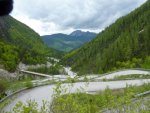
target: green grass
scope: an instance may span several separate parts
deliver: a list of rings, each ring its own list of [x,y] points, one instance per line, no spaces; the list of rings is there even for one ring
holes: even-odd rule
[[[64,74],[65,72],[62,66],[58,65],[54,65],[50,67],[42,66],[44,67],[34,68],[30,68],[27,70],[31,71],[45,74],[54,75]]]
[[[136,94],[144,92],[148,90],[150,90],[150,84],[145,84],[141,86],[130,86],[124,89],[117,90],[113,90],[107,89],[104,91],[94,95],[84,93],[70,94],[64,95],[59,97],[57,96],[53,102],[53,104],[52,108],[54,112],[55,113],[61,113],[62,111],[65,113],[100,113],[104,110],[110,108],[115,108],[115,109],[122,105],[132,105],[132,100]]]
[[[145,84],[141,86],[127,86],[126,88],[122,89],[115,90],[111,90],[108,88],[104,91],[98,92],[97,94],[93,95],[85,93],[80,93],[80,91],[75,94],[71,94],[61,95],[62,89],[63,91],[65,90],[60,88],[61,84],[58,84],[56,88],[55,89],[55,93],[53,96],[54,99],[51,105],[49,105],[49,102],[43,102],[43,104],[41,108],[39,109],[38,103],[34,101],[31,101],[26,104],[25,104],[21,102],[17,103],[15,107],[14,108],[14,112],[17,113],[49,113],[50,111],[54,113],[100,113],[109,110],[119,111],[121,113],[149,113],[148,110],[149,112],[150,99],[148,95],[148,97],[140,98],[142,97],[135,98],[138,100],[132,100],[135,99],[134,95],[150,90],[150,82],[149,84]],[[141,108],[141,104],[142,106],[144,103],[145,109]],[[140,110],[140,112],[136,112],[136,108]],[[82,89],[83,88],[79,89],[82,90]],[[143,100],[146,99],[146,101]]]
[[[118,80],[125,80],[138,79],[150,79],[150,75],[141,75],[136,74],[132,75],[127,75],[115,77],[114,79],[110,79],[113,81]]]
[[[115,77],[115,79],[119,80],[132,79],[150,79],[150,75],[125,75],[127,76],[123,76]]]
[[[29,88],[33,87],[33,85],[31,81],[33,80],[29,78],[27,78],[21,81],[14,81],[0,80],[0,91],[1,89],[0,95],[0,99],[4,98],[6,96],[5,92],[8,91],[12,93],[24,88]]]
[[[16,91],[22,88],[26,88],[24,87],[30,88],[32,83],[31,84],[31,80],[27,80],[29,81],[26,80],[25,81],[21,81],[20,83],[20,81],[13,83],[11,83],[10,88],[9,86],[8,90]]]

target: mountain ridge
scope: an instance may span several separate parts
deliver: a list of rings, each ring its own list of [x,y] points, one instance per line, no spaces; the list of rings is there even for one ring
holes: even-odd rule
[[[71,66],[73,70],[79,72],[79,74],[101,73],[105,73],[106,72],[124,68],[138,68],[142,67],[146,68],[150,68],[150,43],[150,32],[149,34],[150,28],[149,22],[150,18],[150,1],[148,1],[145,3],[140,7],[136,9],[129,14],[120,18],[115,22],[104,30],[94,39],[90,42],[84,45],[80,48],[67,54],[63,59],[62,62],[63,64]]]
[[[42,36],[42,39],[48,46],[57,50],[68,52],[75,49],[79,47],[85,43],[89,42],[90,41],[94,38],[95,38],[96,34],[97,33],[89,32],[84,32],[80,30],[75,30],[77,31],[74,31],[68,35],[66,34],[60,33],[49,35]]]
[[[56,51],[47,47],[41,39],[38,33],[37,33],[32,29],[26,25],[22,23],[10,16],[3,16],[5,17],[0,17],[0,65],[3,65],[3,69],[4,68],[9,71],[15,71],[19,62],[22,62],[26,64],[33,64],[46,62],[44,56],[49,55],[53,55],[57,53]]]

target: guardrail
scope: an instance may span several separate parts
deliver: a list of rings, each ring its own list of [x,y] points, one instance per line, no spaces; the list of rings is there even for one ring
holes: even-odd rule
[[[29,74],[43,77],[55,79],[67,79],[63,77],[56,77],[56,75],[51,75],[40,73],[30,71],[20,70],[20,72],[27,74]],[[67,75],[66,74],[66,76],[67,76]],[[68,75],[68,77],[69,77],[69,76]]]
[[[21,89],[15,92],[14,92],[11,94],[1,99],[0,102],[1,103],[7,99],[18,93],[23,91],[29,88],[26,88],[28,87]]]
[[[142,69],[142,68],[121,69],[121,70],[113,71],[113,72],[104,73],[104,74],[93,74],[93,76],[96,75],[98,76],[91,79],[95,79],[99,77],[101,77],[109,74],[116,73],[116,72],[120,72],[120,71],[127,71],[127,70],[139,70],[139,71],[149,71],[150,72],[150,69]],[[51,75],[43,74],[42,73],[32,72],[31,71],[20,70],[20,72],[22,72],[22,73],[31,74],[33,75],[41,76],[41,77],[51,77]],[[88,75],[83,75],[83,76],[88,76]],[[55,78],[53,74],[53,78]],[[57,77],[56,78],[57,78]]]
[[[46,77],[50,77],[50,75],[40,73],[28,71],[22,70],[19,71],[23,73],[30,74],[39,76]]]
[[[138,97],[145,96],[150,94],[150,90],[136,95],[133,97]]]
[[[101,74],[89,74],[92,75],[100,75],[98,76],[110,74],[117,72],[130,70],[134,70],[145,71],[149,71],[150,73],[150,69],[138,68],[130,68],[128,69],[122,69],[118,70],[105,73]],[[88,74],[86,75],[81,75],[84,76],[88,76]]]
[[[96,75],[98,76],[91,79],[94,79],[104,76],[118,72],[124,71],[133,70],[144,71],[148,71],[150,74],[150,69],[136,68],[131,68],[129,69],[123,69],[119,70],[106,73],[102,74],[94,74],[92,75]]]

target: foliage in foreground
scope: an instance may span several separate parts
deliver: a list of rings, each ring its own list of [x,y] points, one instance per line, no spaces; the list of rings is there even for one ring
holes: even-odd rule
[[[122,111],[124,110],[124,113],[131,113],[136,111],[138,107],[144,111],[150,110],[149,109],[149,107],[141,108],[141,104],[138,105],[137,102],[131,102],[134,100],[132,100],[135,94],[140,93],[145,91],[150,90],[150,84],[146,84],[139,87],[133,86],[128,86],[124,89],[118,90],[110,90],[109,88],[104,91],[99,93],[100,94],[93,95],[85,93],[80,93],[63,95],[64,96],[58,95],[55,97],[51,107],[51,109],[53,112],[54,113],[63,113],[61,112],[68,113],[100,113],[108,110],[109,109],[116,109]],[[147,102],[145,106],[149,106],[150,102]],[[126,107],[128,107],[128,109],[130,109],[130,111],[123,109]],[[58,90],[56,91],[60,93],[60,91]],[[131,107],[134,106],[134,108]],[[127,106],[130,106],[130,108],[129,107]],[[137,112],[140,113],[142,112]]]
[[[43,103],[41,107],[38,106],[37,102],[33,101],[30,101],[25,104],[21,102],[17,103],[13,110],[14,112],[15,113],[98,113],[110,111],[112,113],[117,111],[119,113],[149,113],[150,109],[149,110],[150,106],[150,97],[138,98],[135,101],[133,98],[135,94],[140,93],[145,91],[150,90],[150,84],[145,84],[141,86],[128,86],[124,89],[118,90],[113,90],[113,91],[108,88],[104,91],[100,92],[99,94],[93,95],[79,92],[84,89],[81,88],[78,93],[74,94],[70,94],[70,93],[66,95],[62,95],[62,91],[61,84],[58,84],[55,90],[55,93],[53,97],[54,99],[52,103],[46,102],[43,101]],[[63,94],[65,90],[66,92],[67,90],[68,89],[63,89]]]

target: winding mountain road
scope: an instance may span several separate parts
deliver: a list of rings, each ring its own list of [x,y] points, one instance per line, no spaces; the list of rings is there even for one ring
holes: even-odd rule
[[[108,86],[110,89],[114,89],[125,88],[127,84],[130,85],[137,85],[137,86],[141,85],[145,83],[150,83],[150,79],[142,79],[140,80],[125,80],[119,81],[101,82],[88,82],[90,83],[80,82],[71,84],[67,83],[66,84],[62,84],[62,88],[66,87],[68,90],[68,92],[74,93],[78,91],[78,89],[81,89],[81,87],[85,90],[81,90],[81,92],[84,92],[91,93],[103,90],[107,88]],[[17,94],[15,99],[11,102],[3,109],[6,113],[6,111],[11,111],[12,109],[18,101],[27,102],[29,100],[36,100],[34,101],[38,102],[39,106],[41,106],[43,100],[50,101],[51,103],[52,99],[52,95],[54,94],[54,90],[53,89],[57,86],[55,85],[46,85],[48,86],[43,86],[27,90],[23,91],[22,92]],[[115,76],[135,74],[144,74],[149,75],[150,73],[150,72],[145,70],[124,70],[122,71],[116,72],[108,74],[104,77],[112,78],[110,77],[115,75]],[[95,79],[100,78],[95,76]],[[65,93],[67,93],[66,91]]]

